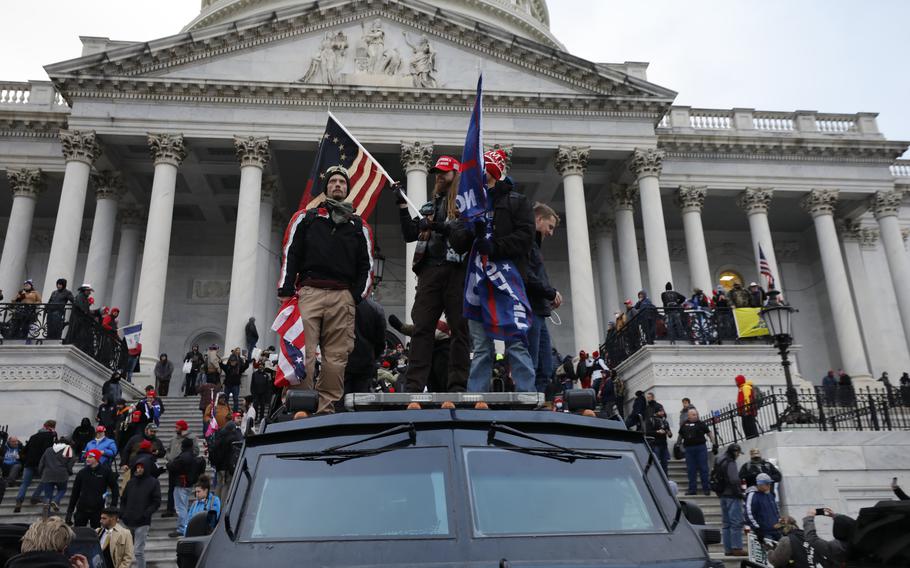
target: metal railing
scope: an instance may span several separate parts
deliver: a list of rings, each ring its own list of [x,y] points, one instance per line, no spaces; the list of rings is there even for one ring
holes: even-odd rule
[[[667,341],[671,343],[689,343],[695,345],[709,345],[743,341],[738,338],[733,308],[700,309],[680,308],[660,308],[653,307],[640,310],[634,317],[619,328],[611,330],[600,347],[601,352],[606,354],[611,369],[621,363],[644,346],[659,341]],[[764,342],[765,337],[758,340]]]
[[[97,316],[74,309],[72,305],[44,304],[2,303],[0,307],[0,344],[10,341],[20,341],[26,344],[43,344],[47,341],[60,341],[64,344],[71,344],[111,370],[124,370],[128,357],[126,343],[118,334],[116,330],[105,330]]]
[[[780,420],[788,407],[788,397],[784,388],[768,388],[752,407],[740,408],[734,403],[703,416],[703,420],[709,425],[721,446],[746,440],[742,422],[744,415],[754,418],[758,435],[774,431],[804,429],[826,431],[857,431],[910,430],[910,387],[883,389],[844,387],[816,387],[809,389],[796,389],[796,403],[812,415],[813,420],[801,423],[790,423]]]

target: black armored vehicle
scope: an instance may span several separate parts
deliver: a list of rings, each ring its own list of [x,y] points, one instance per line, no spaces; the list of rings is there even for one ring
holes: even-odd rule
[[[705,544],[719,541],[718,531],[690,525],[642,435],[627,431],[623,423],[587,415],[540,410],[543,398],[535,393],[421,394],[349,394],[345,402],[351,412],[266,424],[263,432],[245,441],[221,519],[211,534],[193,537],[206,522],[191,522],[186,537],[177,544],[180,567],[221,568],[226,566],[399,568],[512,567],[615,567],[705,568],[711,564]],[[593,390],[566,397],[570,411],[593,406]],[[287,402],[290,416],[313,402],[297,395]]]

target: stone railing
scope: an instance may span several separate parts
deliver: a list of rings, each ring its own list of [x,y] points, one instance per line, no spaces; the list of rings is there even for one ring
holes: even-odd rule
[[[760,111],[753,109],[700,109],[682,106],[673,106],[658,124],[658,132],[687,133],[709,132],[713,134],[746,135],[761,135],[765,133],[774,135],[813,136],[826,137],[833,136],[884,139],[878,129],[875,113],[837,114],[824,114],[813,111],[780,112],[774,111]]]
[[[59,112],[69,112],[69,106],[63,98],[56,90],[50,81],[32,81],[30,82],[0,82],[0,109],[27,110],[37,110]]]
[[[910,177],[910,159],[902,159],[896,161],[891,167],[891,172],[893,176],[898,177]]]

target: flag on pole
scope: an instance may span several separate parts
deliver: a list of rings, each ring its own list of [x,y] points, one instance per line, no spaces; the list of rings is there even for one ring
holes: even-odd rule
[[[303,211],[320,205],[325,198],[324,189],[324,173],[327,168],[338,165],[347,169],[350,181],[349,193],[346,200],[354,205],[355,212],[366,221],[375,207],[378,196],[385,185],[393,182],[382,167],[370,154],[329,111],[326,129],[320,141],[315,161],[298,208]]]
[[[474,245],[469,256],[463,310],[465,317],[482,323],[488,336],[500,340],[525,340],[530,324],[531,309],[520,273],[512,261],[505,259],[495,261],[478,253]],[[481,222],[487,239],[492,238],[492,211],[488,202],[485,181],[483,147],[481,137],[482,93],[482,75],[478,80],[476,100],[470,121],[462,158],[461,176],[456,201],[460,214],[468,223]]]
[[[121,332],[129,350],[135,350],[141,343],[141,338],[142,322],[128,325],[121,328]]]
[[[762,249],[761,244],[758,245],[759,253],[759,267],[760,275],[767,277],[768,289],[775,288],[775,282],[770,265]]]
[[[274,383],[276,387],[282,388],[291,385],[297,385],[306,377],[305,358],[303,351],[305,346],[305,337],[302,318],[298,305],[298,299],[295,295],[284,303],[271,327],[278,335],[280,340],[280,348],[278,356],[278,361]]]

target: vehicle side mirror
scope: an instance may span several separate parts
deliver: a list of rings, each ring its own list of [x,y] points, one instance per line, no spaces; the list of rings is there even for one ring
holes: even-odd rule
[[[711,545],[718,544],[722,542],[720,529],[702,526],[698,530],[699,536],[706,547]]]
[[[188,522],[185,533],[185,537],[195,537],[206,536],[210,534],[209,511],[203,511],[194,515]]]
[[[177,562],[178,568],[196,568],[208,539],[207,537],[199,537],[195,538],[183,538],[178,541],[176,549],[177,555]]]

